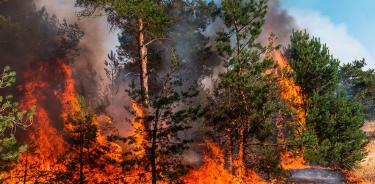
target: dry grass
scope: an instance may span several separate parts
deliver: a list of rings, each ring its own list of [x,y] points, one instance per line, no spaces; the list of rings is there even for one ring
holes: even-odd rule
[[[354,169],[354,173],[353,173],[356,177],[364,182],[364,183],[373,184],[375,183],[375,122],[369,122],[364,126],[364,131],[365,129],[366,133],[370,138],[370,142],[368,146],[367,147],[368,152],[369,152],[367,157],[361,162],[358,168]]]

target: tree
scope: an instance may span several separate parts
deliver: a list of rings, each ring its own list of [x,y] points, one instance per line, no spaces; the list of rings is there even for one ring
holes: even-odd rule
[[[290,37],[291,42],[286,52],[290,65],[294,71],[294,78],[296,82],[302,89],[304,100],[306,100],[315,93],[317,93],[321,95],[328,94],[337,89],[338,85],[339,77],[338,73],[339,61],[333,58],[330,54],[328,49],[326,45],[322,45],[319,39],[314,37],[312,38],[305,32],[300,31],[292,32],[291,39]],[[309,104],[308,102],[305,102],[305,106]]]
[[[375,73],[374,69],[370,69],[366,70],[364,68],[366,64],[364,60],[358,60],[351,63],[345,64],[340,67],[340,75],[341,83],[343,88],[347,93],[350,98],[358,98],[364,106],[365,116],[367,120],[375,120]]]
[[[333,58],[326,46],[321,44],[318,38],[312,38],[305,32],[297,31],[292,33],[291,38],[291,42],[287,50],[287,55],[291,66],[294,72],[294,79],[301,88],[303,96],[306,121],[306,127],[300,138],[305,151],[305,156],[310,162],[317,163],[322,165],[343,168],[349,168],[359,161],[363,159],[365,154],[363,149],[367,143],[365,135],[361,128],[364,122],[362,106],[360,102],[354,98],[347,97],[339,88],[339,61]]]
[[[140,83],[143,101],[143,105],[148,106],[149,95],[148,76],[149,75],[148,68],[148,46],[154,42],[165,38],[164,35],[164,30],[170,26],[170,17],[166,14],[166,10],[170,3],[169,1],[145,0],[134,0],[130,1],[114,0],[76,0],[77,4],[80,6],[85,7],[85,11],[82,11],[83,15],[90,15],[95,12],[97,7],[102,7],[107,12],[110,22],[114,25],[119,27],[124,30],[121,41],[123,42],[121,48],[125,57],[132,58],[137,58],[139,67],[140,77]],[[136,46],[137,50],[133,50]]]
[[[361,128],[364,124],[364,115],[361,102],[348,98],[343,91],[337,91],[338,94],[334,94],[330,96],[323,96],[315,94],[311,99],[312,104],[313,102],[312,108],[308,109],[307,120],[307,125],[317,138],[317,142],[316,147],[308,147],[305,151],[306,158],[310,161],[324,166],[328,166],[338,168],[348,169],[352,167],[366,156],[364,149],[367,144],[366,136],[365,135]]]
[[[25,151],[28,147],[18,145],[15,135],[16,129],[20,127],[25,128],[31,124],[33,115],[35,108],[32,108],[28,110],[19,110],[19,103],[13,101],[13,95],[8,95],[6,96],[0,96],[0,166],[0,171],[6,171],[10,169],[10,162],[17,160],[19,153]],[[10,87],[14,84],[15,80],[16,73],[10,70],[10,67],[6,66],[3,70],[0,76],[0,90]],[[0,181],[2,179],[0,173]]]
[[[289,120],[286,103],[281,97],[281,90],[278,85],[279,78],[275,76],[273,71],[276,71],[276,66],[272,58],[267,56],[267,50],[272,49],[271,47],[264,47],[258,42],[262,29],[264,23],[267,7],[266,1],[262,0],[240,1],[242,0],[224,0],[221,7],[222,11],[221,17],[227,27],[227,31],[219,32],[216,42],[216,47],[222,54],[226,67],[226,71],[220,77],[220,81],[216,89],[209,112],[207,117],[209,126],[214,127],[214,135],[218,137],[225,136],[224,140],[219,140],[224,142],[226,152],[232,155],[230,166],[232,173],[236,173],[241,179],[245,179],[249,168],[269,171],[268,173],[279,170],[279,161],[278,157],[281,146],[276,145],[276,139],[278,131],[276,124],[280,120],[283,125]]]
[[[57,172],[50,180],[52,182],[66,182],[83,184],[84,183],[100,183],[104,180],[107,182],[120,182],[124,180],[120,177],[122,169],[121,171],[120,161],[121,155],[120,150],[100,132],[98,119],[97,117],[90,108],[84,97],[78,97],[78,108],[74,108],[72,104],[72,112],[69,114],[68,121],[65,125],[65,133],[64,137],[70,147],[66,153],[62,154],[59,162],[65,166],[65,168]]]
[[[122,63],[119,60],[119,59],[113,51],[111,51],[109,55],[108,53],[108,59],[110,60],[106,60],[104,64],[105,64],[105,68],[104,69],[107,77],[110,82],[109,89],[110,94],[112,99],[117,93],[119,89],[119,86],[117,85],[119,81],[118,81],[120,76],[122,67]]]
[[[183,163],[182,155],[189,147],[190,139],[183,134],[191,127],[190,123],[197,120],[200,116],[202,112],[200,107],[192,105],[193,103],[192,98],[197,96],[197,92],[194,88],[184,89],[183,84],[177,73],[180,65],[177,57],[173,54],[172,62],[169,71],[159,78],[160,90],[150,95],[150,104],[149,111],[146,115],[135,113],[140,120],[147,125],[146,128],[138,128],[133,124],[136,130],[134,134],[126,139],[128,144],[136,148],[141,144],[141,149],[145,150],[143,154],[139,154],[139,149],[133,149],[129,151],[129,158],[125,160],[124,167],[134,171],[134,168],[140,168],[138,174],[144,183],[150,181],[155,184],[159,181],[171,183],[181,183],[180,177],[187,172],[188,166]],[[132,84],[129,93],[135,101],[141,102],[141,94]],[[140,136],[143,141],[138,142]]]

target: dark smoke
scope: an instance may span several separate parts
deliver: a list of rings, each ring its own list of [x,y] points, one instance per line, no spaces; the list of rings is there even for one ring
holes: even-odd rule
[[[32,1],[22,0],[3,1],[0,5],[0,15],[4,17],[8,20],[5,24],[0,25],[0,67],[2,68],[7,65],[17,72],[17,82],[16,86],[22,85],[27,80],[23,77],[23,73],[28,69],[33,69],[33,67],[38,67],[38,63],[54,62],[58,59],[64,59],[67,63],[72,62],[77,53],[77,47],[82,34],[76,25],[67,24],[66,22],[60,21],[54,16],[47,14],[45,10],[37,10]],[[18,94],[15,87],[12,94]]]
[[[92,106],[99,108],[103,105],[104,101],[103,97],[106,85],[108,82],[106,79],[104,69],[104,61],[108,53],[117,43],[115,30],[111,30],[109,25],[106,22],[106,16],[81,17],[77,16],[82,9],[75,7],[75,0],[35,0],[38,8],[45,8],[48,13],[56,15],[60,19],[66,19],[68,23],[75,24],[84,32],[84,34],[78,45],[79,52],[77,56],[72,64],[73,72],[76,84],[76,88],[79,94],[85,96]]]
[[[286,47],[289,43],[290,34],[296,27],[293,17],[290,16],[286,10],[282,9],[280,0],[268,0],[268,9],[265,23],[263,27],[263,31],[260,37],[261,42],[266,45],[268,41],[268,37],[270,36],[271,32],[277,37],[276,44],[280,44],[282,47]],[[218,78],[218,75],[224,71],[223,62],[216,52],[212,52],[217,55],[215,56],[211,55],[211,57],[209,60],[211,64],[208,71],[207,69],[204,73],[199,74],[200,82],[203,88],[210,92],[211,92]],[[224,24],[220,18],[216,18],[215,20],[204,29],[203,35],[207,37],[210,40],[209,45],[212,46],[217,32],[226,30],[226,28]],[[212,51],[214,48],[210,47]]]
[[[77,26],[68,24],[66,22],[60,21],[54,16],[47,14],[45,10],[37,10],[32,1],[20,0],[13,0],[11,1],[6,1],[0,4],[0,14],[8,20],[7,23],[0,27],[0,52],[1,66],[8,65],[12,66],[12,68],[18,71],[24,71],[25,68],[36,63],[49,61],[55,58],[66,58],[70,61],[74,55],[80,38],[82,35]]]
[[[38,8],[33,5],[33,1],[22,0],[4,1],[0,6],[0,14],[5,15],[15,24],[14,28],[0,29],[0,40],[0,57],[1,61],[0,66],[10,65],[20,74],[27,68],[41,62],[52,61],[56,58],[63,58],[73,66],[74,75],[77,88],[80,94],[86,96],[89,101],[96,106],[102,105],[102,99],[106,82],[104,71],[104,61],[107,54],[113,45],[103,44],[114,38],[108,36],[109,25],[105,24],[105,17],[97,18],[84,18],[78,19],[76,15],[78,10],[73,8],[74,2],[61,0],[52,1],[46,0],[35,0]],[[154,67],[156,75],[161,75],[167,71],[170,59],[169,47],[172,46],[182,61],[181,74],[186,86],[200,84],[203,90],[212,91],[219,74],[224,71],[222,60],[213,47],[213,41],[218,31],[222,31],[225,27],[221,21],[199,12],[182,12],[176,6],[174,14],[179,18],[174,27],[169,31],[168,36],[172,39],[163,43],[155,44],[151,51],[164,56],[160,58],[156,58],[154,63],[149,64]],[[290,33],[294,26],[294,21],[280,5],[280,0],[269,0],[269,9],[264,28],[264,33],[268,33],[269,28],[277,35],[279,43],[284,45],[288,42]],[[118,124],[124,125],[126,120],[123,116],[125,111],[123,106],[129,104],[129,99],[125,91],[131,79],[137,80],[138,76],[128,73],[137,73],[137,66],[129,66],[120,76],[118,82],[119,87],[118,94],[108,101],[107,111],[114,117]],[[72,26],[67,23],[61,26],[62,18],[66,18],[69,23],[77,22],[77,26]],[[21,75],[18,75],[18,85],[24,80]],[[44,5],[47,10],[36,10]],[[79,29],[85,33],[82,39],[82,34]],[[56,14],[58,18],[50,15]],[[267,38],[268,34],[261,36]]]
[[[283,46],[287,46],[289,42],[290,35],[293,29],[297,28],[296,27],[294,19],[290,16],[286,10],[282,9],[280,0],[269,0],[268,5],[268,11],[266,17],[266,21],[264,27],[263,35],[262,37],[266,40],[269,35],[271,30],[274,33],[277,38],[278,44],[280,44]]]
[[[2,1],[0,5],[0,15],[6,19],[6,23],[0,25],[0,68],[9,65],[17,74],[17,82],[13,87],[0,91],[1,96],[12,94],[15,99],[22,102],[26,91],[25,84],[35,80],[43,82],[48,85],[45,89],[41,84],[35,84],[34,95],[38,96],[38,107],[46,110],[48,114],[48,118],[52,119],[52,125],[58,130],[62,130],[63,126],[61,115],[62,107],[58,98],[55,94],[58,91],[63,91],[65,87],[65,75],[58,66],[63,62],[67,64],[73,64],[74,59],[78,53],[78,44],[83,34],[76,25],[60,21],[54,16],[49,15],[44,9],[38,10],[32,1],[24,0],[13,0],[9,1]],[[25,132],[17,131],[18,136],[23,137]]]

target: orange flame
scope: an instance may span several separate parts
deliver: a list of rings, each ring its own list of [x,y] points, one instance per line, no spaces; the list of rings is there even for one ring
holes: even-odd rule
[[[258,176],[254,171],[250,171],[246,178],[239,176],[234,175],[227,170],[224,165],[224,160],[222,150],[218,146],[211,142],[207,141],[206,144],[211,153],[212,156],[208,156],[210,155],[205,153],[202,166],[189,172],[187,176],[184,177],[184,181],[187,183],[196,184],[213,184],[211,183],[220,184],[266,184],[267,182]]]
[[[81,110],[79,102],[77,98],[72,70],[69,65],[64,63],[61,59],[51,64],[46,63],[33,70],[29,70],[23,75],[27,81],[23,88],[25,92],[25,94],[21,101],[21,108],[29,108],[35,105],[37,106],[37,110],[33,124],[28,131],[26,143],[30,145],[30,151],[21,155],[17,164],[11,172],[5,176],[5,183],[30,183],[47,182],[54,177],[54,173],[63,172],[67,170],[66,166],[62,163],[58,162],[59,155],[67,151],[68,145],[62,137],[62,126],[66,130],[72,128],[68,126],[68,116]],[[117,167],[108,163],[105,167],[98,170],[98,168],[84,168],[87,183],[98,183],[112,181],[122,181],[120,177],[122,171],[121,167]],[[105,152],[106,157],[121,162],[122,150],[120,146],[114,143],[109,142],[99,129],[97,137],[97,149],[103,149],[104,145],[110,150]],[[61,112],[60,117],[63,121],[54,123],[45,104],[50,103],[47,98],[53,98],[57,100],[55,106],[61,105]],[[98,164],[105,164],[107,160],[99,159],[95,161]],[[57,76],[49,76],[51,70],[55,72]],[[98,124],[98,117],[94,116],[94,123]],[[62,86],[60,81],[54,81],[55,79],[59,80],[63,77]],[[56,126],[61,127],[59,130]],[[53,91],[50,93],[45,91]]]
[[[282,72],[278,73],[282,79],[279,84],[282,89],[282,99],[286,100],[293,112],[297,115],[295,124],[298,125],[297,136],[301,132],[305,125],[305,115],[304,111],[302,107],[303,103],[303,98],[301,92],[301,88],[297,85],[293,79],[283,76]],[[281,164],[282,168],[287,169],[298,169],[311,168],[306,162],[303,157],[303,149],[295,153],[286,150],[281,156]],[[274,58],[277,64],[281,70],[285,70],[288,72],[292,71],[285,56],[283,56],[281,52],[275,49],[274,54]]]
[[[33,124],[29,129],[27,136],[28,138],[27,143],[32,151],[32,153],[25,153],[20,156],[18,163],[6,178],[10,178],[5,182],[14,183],[20,183],[26,181],[34,183],[37,182],[46,182],[50,176],[49,173],[65,169],[60,165],[56,165],[57,159],[59,154],[65,151],[65,144],[63,138],[57,129],[53,125],[53,123],[44,104],[47,97],[45,92],[50,86],[45,75],[49,66],[40,65],[37,69],[25,72],[24,77],[27,81],[23,88],[25,92],[25,94],[21,101],[20,109],[29,108],[33,106],[38,106]]]
[[[132,126],[136,132],[135,134],[134,132],[135,138],[135,142],[133,146],[136,151],[134,154],[135,157],[143,157],[145,154],[144,145],[146,142],[146,132],[145,127],[146,127],[144,119],[145,114],[143,106],[137,104],[137,102],[133,101],[131,101],[131,104],[136,116],[132,121]]]

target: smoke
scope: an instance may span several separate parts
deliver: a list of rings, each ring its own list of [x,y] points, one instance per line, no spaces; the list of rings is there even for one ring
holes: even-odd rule
[[[55,15],[60,19],[65,19],[70,23],[76,23],[84,35],[78,44],[79,54],[74,60],[73,65],[73,71],[76,83],[77,90],[89,100],[91,104],[98,105],[102,102],[97,98],[103,95],[107,83],[104,68],[104,61],[107,57],[107,53],[118,44],[116,31],[110,29],[110,27],[107,23],[105,16],[87,17],[83,17],[79,18],[77,15],[81,9],[75,6],[73,0],[35,0],[37,7],[42,8],[44,7],[48,13]]]
[[[292,170],[290,176],[290,178],[291,182],[302,183],[320,183],[335,184],[346,183],[347,181],[345,175],[338,171],[327,169],[312,168],[308,169],[300,169]]]
[[[45,80],[50,85],[47,91],[42,94],[45,98],[42,103],[48,109],[48,113],[54,121],[56,126],[59,124],[61,111],[59,103],[53,91],[60,91],[64,86],[64,78],[57,67],[58,63],[62,61],[69,63],[73,71],[76,88],[79,94],[86,96],[92,106],[97,109],[103,103],[101,98],[106,83],[104,69],[104,61],[108,53],[117,43],[116,33],[110,30],[105,17],[81,18],[80,20],[76,15],[79,9],[74,7],[74,1],[64,0],[49,1],[47,0],[37,0],[33,1],[23,0],[13,0],[11,1],[1,1],[0,11],[0,15],[6,19],[6,25],[0,25],[0,69],[7,65],[17,72],[17,83],[13,88],[6,90],[2,90],[0,95],[10,94],[14,94],[16,98],[20,98],[24,93],[23,87],[25,83],[31,79],[24,77],[25,72],[29,72],[40,71],[41,80]]]
[[[268,9],[267,14],[265,18],[265,23],[263,27],[263,31],[259,38],[264,45],[268,43],[268,38],[272,32],[276,37],[277,39],[275,43],[285,47],[289,44],[289,40],[292,30],[296,28],[295,22],[292,16],[290,16],[286,10],[282,9],[281,5],[280,0],[268,0]],[[216,60],[212,61],[215,65],[211,66],[210,72],[206,72],[201,75],[199,80],[202,86],[207,92],[212,93],[216,82],[218,81],[220,73],[224,72],[225,68],[224,68],[222,59],[218,55]],[[223,22],[220,18],[216,18],[212,23],[208,25],[206,29],[203,31],[203,35],[207,37],[210,40],[209,45],[212,46],[216,36],[216,32],[223,31],[227,28],[226,27]],[[231,37],[232,41],[234,41],[234,37]]]
[[[68,0],[58,0],[54,1],[46,0],[36,0],[38,7],[45,7],[47,11],[55,15],[60,18],[65,18],[70,23],[76,22],[81,30],[85,33],[79,44],[79,55],[75,60],[73,67],[78,89],[82,93],[90,99],[97,99],[97,97],[102,95],[104,86],[108,84],[104,71],[104,62],[107,58],[107,53],[118,44],[116,32],[110,30],[105,16],[86,18],[77,18],[76,14],[81,10],[74,6],[74,1]],[[210,23],[206,28],[202,23],[210,22],[208,17],[202,17],[191,18],[189,14],[185,14],[175,11],[176,16],[179,16],[179,20],[168,34],[171,41],[167,44],[171,44],[182,61],[182,70],[180,74],[185,81],[186,86],[194,85],[198,83],[202,86],[202,90],[212,93],[215,83],[218,79],[219,74],[224,71],[222,60],[214,48],[213,43],[217,32],[226,29],[221,19],[216,19]],[[267,34],[270,29],[278,38],[280,44],[286,45],[289,39],[289,36],[294,26],[294,20],[281,8],[279,0],[269,0],[269,8],[263,33]],[[125,90],[129,84],[123,80],[118,80],[120,88],[118,94],[114,96],[116,103],[111,104],[107,107],[107,111],[113,116],[116,122],[123,122],[122,114],[124,110],[122,106],[130,103]],[[170,58],[167,53],[156,65],[159,75],[165,72],[168,67]],[[157,52],[165,54],[167,50],[159,45],[153,48]],[[266,38],[269,35],[262,35]],[[150,65],[154,65],[151,61]]]
[[[287,46],[289,43],[290,33],[291,35],[292,30],[296,28],[298,26],[296,26],[294,18],[288,14],[287,10],[282,9],[280,0],[269,0],[268,3],[268,10],[262,36],[266,41],[270,33],[270,32],[274,33],[277,38],[277,42],[283,46]]]
[[[17,76],[17,85],[24,83],[23,73],[27,69],[31,69],[37,67],[37,63],[54,62],[58,59],[64,59],[67,63],[74,57],[79,40],[82,34],[76,26],[67,24],[59,20],[55,17],[47,14],[43,9],[38,11],[35,7],[32,1],[19,0],[3,1],[0,7],[0,15],[4,17],[8,20],[4,25],[0,25],[0,67],[8,65],[19,74]],[[19,94],[15,92],[12,94]]]
[[[0,15],[7,19],[5,24],[0,25],[0,68],[9,65],[13,70],[17,72],[17,82],[13,87],[0,91],[1,96],[11,94],[25,106],[27,95],[31,94],[36,100],[30,103],[38,105],[39,109],[45,109],[52,126],[58,130],[62,129],[62,121],[61,117],[62,105],[57,95],[58,92],[64,91],[66,76],[60,67],[62,62],[67,63],[73,62],[82,33],[75,25],[71,25],[59,20],[55,17],[48,14],[43,9],[39,10],[35,7],[33,1],[21,0],[14,0],[10,1],[2,1],[0,8]],[[16,132],[20,138],[25,138],[26,133],[21,131]],[[36,122],[32,125],[38,126],[40,122]]]
[[[105,16],[89,17],[77,17],[77,13],[82,9],[74,6],[74,0],[34,0],[38,10],[45,8],[49,16],[56,15],[55,21],[64,19],[71,24],[76,23],[80,31],[84,33],[82,38],[70,38],[71,46],[66,50],[56,39],[59,32],[54,24],[45,20],[33,6],[33,1],[14,0],[4,2],[0,8],[0,13],[8,16],[15,22],[20,23],[19,29],[28,30],[16,35],[9,31],[0,30],[1,44],[0,58],[3,64],[10,65],[21,73],[32,64],[58,57],[66,58],[71,64],[77,88],[80,94],[84,95],[94,105],[98,106],[102,104],[102,97],[108,82],[104,70],[104,62],[107,58],[107,54],[118,44],[117,38],[118,32],[110,29]],[[201,85],[203,91],[211,93],[220,73],[224,72],[223,61],[212,45],[217,32],[225,29],[223,22],[218,18],[211,20],[198,14],[194,18],[188,17],[192,14],[180,14],[176,11],[179,20],[169,32],[170,41],[166,44],[171,44],[182,61],[180,74],[185,81],[185,86]],[[286,44],[290,33],[294,26],[294,20],[281,8],[279,0],[270,0],[269,9],[264,28],[266,31],[272,29],[282,44]],[[109,104],[106,109],[114,119],[120,130],[127,129],[124,116],[126,112],[123,106],[129,104],[129,98],[125,91],[131,77],[124,78],[124,72],[119,81],[119,92],[109,100]],[[171,57],[167,55],[161,59],[161,63],[153,63],[160,68],[158,73],[165,73]],[[154,49],[162,53],[164,48],[157,45]],[[54,50],[59,50],[59,57]],[[79,30],[75,29],[77,35]]]

